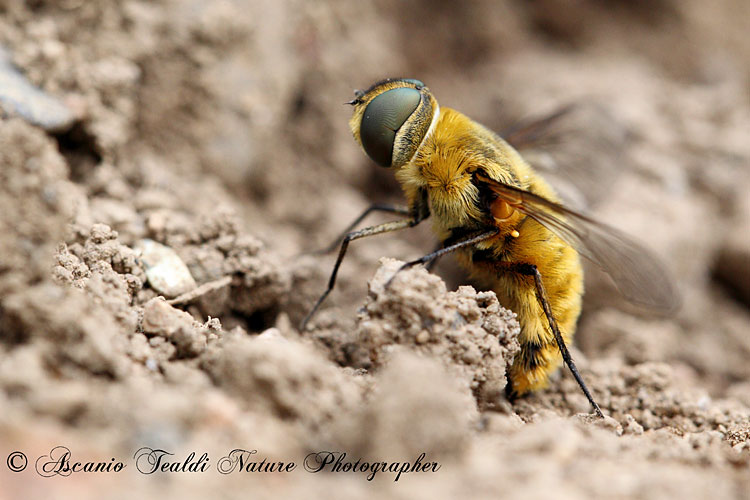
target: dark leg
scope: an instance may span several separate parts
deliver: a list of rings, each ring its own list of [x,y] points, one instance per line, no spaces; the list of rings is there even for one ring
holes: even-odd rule
[[[536,266],[529,264],[512,264],[509,269],[524,275],[533,277],[537,295],[554,336],[563,359],[598,416],[603,418],[604,416],[599,406],[594,400],[590,392],[579,373],[560,332],[556,321],[551,310],[545,288],[544,288],[541,275]]]
[[[354,240],[361,238],[412,227],[419,223],[421,219],[406,219],[408,220],[395,221],[373,226],[356,231],[350,232],[345,235],[341,244],[340,250],[326,289],[317,301],[312,309],[300,324],[300,330],[303,332],[308,322],[334,287],[338,271],[341,264],[346,253],[349,243]]]
[[[425,263],[425,267],[429,272],[433,272],[432,271],[435,266],[439,261],[439,257],[437,257]],[[434,253],[445,247],[444,246],[443,243],[439,243],[435,248],[432,253]]]
[[[411,214],[410,210],[406,207],[389,204],[381,204],[377,203],[372,205],[368,208],[347,227],[329,246],[314,253],[317,254],[324,254],[332,252],[346,236],[349,233],[358,225],[371,213],[376,211],[396,214],[406,216]]]
[[[464,247],[470,246],[474,244],[492,237],[498,234],[497,228],[477,234],[475,234],[463,240],[432,252],[419,259],[405,263],[394,274],[385,285],[386,290],[388,288],[397,274],[406,269],[419,264],[424,264],[436,260],[444,255],[452,252]]]

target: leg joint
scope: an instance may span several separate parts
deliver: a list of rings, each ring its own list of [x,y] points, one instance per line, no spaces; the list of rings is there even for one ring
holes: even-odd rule
[[[514,266],[515,268],[514,270],[520,274],[528,276],[535,276],[539,274],[539,272],[536,265],[532,264],[524,263],[519,263]]]

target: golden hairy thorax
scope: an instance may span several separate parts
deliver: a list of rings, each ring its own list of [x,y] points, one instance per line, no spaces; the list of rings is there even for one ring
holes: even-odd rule
[[[475,248],[459,251],[456,257],[473,276],[495,291],[502,304],[516,313],[521,327],[521,352],[511,369],[510,377],[515,393],[522,394],[546,386],[549,374],[561,364],[560,352],[540,304],[531,278],[502,270],[502,263],[521,263],[535,265],[540,272],[548,295],[551,308],[566,342],[571,342],[580,311],[583,288],[583,272],[577,252],[537,222],[504,204],[492,209],[499,235],[477,244]],[[423,188],[427,192],[435,230],[441,241],[445,241],[457,227],[464,231],[487,226],[486,216],[479,212],[477,200],[480,194],[472,179],[474,172],[480,169],[494,180],[532,192],[553,201],[558,199],[551,187],[533,171],[515,150],[497,135],[457,111],[443,108],[434,127],[410,162],[396,171],[396,176],[411,203]],[[477,250],[484,253],[484,259],[476,261]]]

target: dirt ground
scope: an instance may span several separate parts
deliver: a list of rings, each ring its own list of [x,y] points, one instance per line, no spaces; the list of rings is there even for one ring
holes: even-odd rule
[[[750,5],[745,0],[681,1],[560,0],[452,2],[241,0],[86,1],[0,0],[0,439],[0,498],[83,497],[224,496],[370,498],[581,498],[748,498],[750,485],[750,39],[746,34]],[[389,291],[382,286],[399,262],[422,256],[436,245],[428,226],[353,244],[336,289],[306,332],[296,328],[327,282],[334,256],[315,254],[372,202],[401,200],[391,172],[373,165],[358,149],[347,127],[352,91],[392,75],[424,80],[439,100],[500,132],[518,118],[538,116],[575,101],[593,113],[580,119],[549,152],[569,175],[551,174],[566,199],[641,240],[662,257],[680,289],[684,306],[673,318],[633,316],[599,272],[587,272],[585,304],[572,354],[607,418],[598,421],[569,373],[560,370],[548,389],[511,404],[504,399],[505,371],[518,351],[516,318],[446,257],[432,274],[421,268],[402,273]],[[424,473],[376,472],[311,472],[327,450],[367,462],[439,463]],[[256,450],[253,461],[296,463],[293,472],[219,472],[235,449]],[[160,453],[138,455],[144,448],[169,451],[174,463],[207,453],[208,471],[143,473]],[[70,461],[124,463],[122,472],[42,473],[63,451],[70,449]]]

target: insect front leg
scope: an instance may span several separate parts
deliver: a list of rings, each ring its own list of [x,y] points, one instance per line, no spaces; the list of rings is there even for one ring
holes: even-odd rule
[[[412,212],[408,207],[391,204],[374,203],[369,207],[351,223],[346,228],[330,245],[315,253],[322,254],[326,254],[332,252],[348,234],[366,218],[370,214],[374,212],[380,212],[391,213],[399,215],[408,216],[412,214]]]
[[[312,309],[300,324],[300,330],[304,330],[308,323],[335,285],[337,274],[350,242],[363,237],[376,235],[416,226],[430,216],[430,212],[427,191],[420,189],[407,212],[409,219],[389,222],[369,227],[356,231],[350,231],[345,234],[341,243],[340,250],[326,289],[316,302]],[[387,205],[375,205],[364,212],[350,227],[355,226],[371,212],[375,210],[394,211],[394,213],[401,213],[401,208]]]
[[[416,218],[389,222],[347,233],[344,237],[340,247],[339,253],[336,261],[326,289],[316,302],[312,309],[300,324],[300,330],[304,330],[308,322],[316,312],[325,299],[334,288],[338,271],[348,248],[350,242],[365,237],[390,232],[412,227],[418,224],[424,218],[414,217]]]

